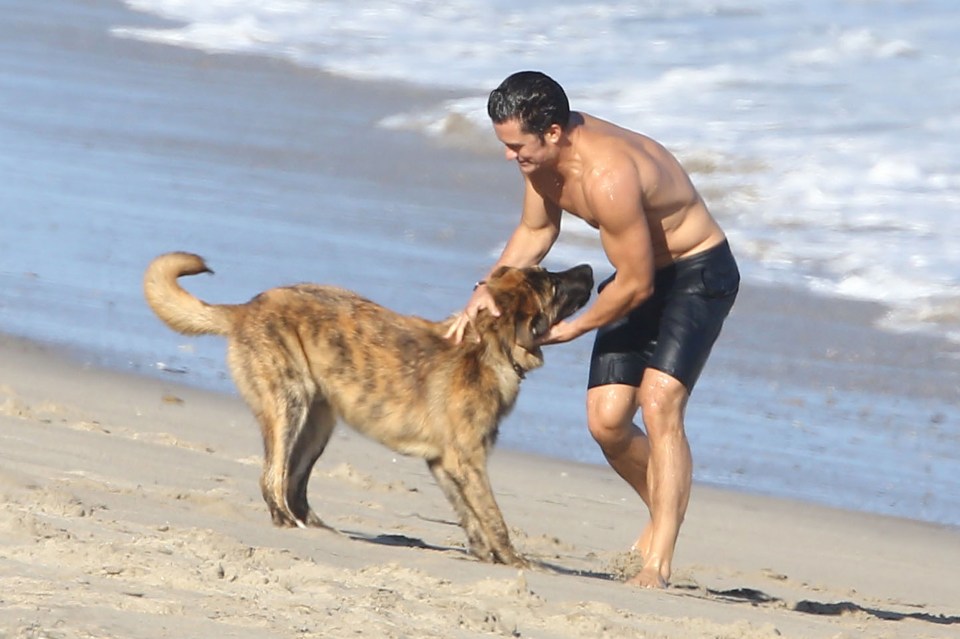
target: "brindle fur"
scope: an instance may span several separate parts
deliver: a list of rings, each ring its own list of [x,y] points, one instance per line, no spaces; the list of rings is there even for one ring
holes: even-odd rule
[[[521,565],[527,563],[514,549],[487,476],[487,456],[496,439],[500,420],[512,409],[524,373],[542,365],[544,358],[535,340],[552,325],[586,304],[593,284],[592,270],[585,265],[557,274],[538,268],[501,268],[487,284],[501,312],[500,318],[482,312],[459,346],[444,337],[452,321],[437,322],[395,313],[342,288],[305,284],[265,290],[244,305],[211,305],[185,291],[176,280],[182,276],[210,272],[201,256],[185,253],[170,253],[157,257],[146,270],[143,288],[150,307],[171,329],[187,335],[218,334],[228,338],[228,365],[239,391],[261,425],[265,455],[260,487],[276,526],[327,527],[308,505],[307,488],[310,471],[328,443],[337,418],[399,453],[423,458],[458,515],[473,554],[485,561]]]

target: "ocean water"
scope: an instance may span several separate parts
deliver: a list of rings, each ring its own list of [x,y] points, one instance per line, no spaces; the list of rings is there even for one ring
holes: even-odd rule
[[[956,45],[946,32],[960,12],[951,2],[552,2],[321,2],[317,0],[137,0],[16,0],[0,27],[0,282],[0,331],[69,347],[96,363],[232,393],[221,339],[176,336],[154,319],[141,300],[140,279],[147,260],[165,250],[194,250],[208,258],[217,275],[190,279],[186,286],[210,302],[238,302],[274,285],[307,280],[340,284],[401,311],[438,319],[460,307],[515,223],[520,188],[515,168],[504,162],[483,114],[484,95],[517,68],[543,68],[566,84],[575,105],[659,137],[682,158],[730,237],[745,275],[742,295],[689,406],[687,421],[699,482],[960,526],[960,389],[957,282],[959,277]],[[548,350],[546,367],[529,375],[516,409],[502,427],[501,445],[582,462],[604,464],[583,423],[583,383],[592,340],[586,338]],[[592,231],[570,219],[548,262],[552,267],[590,261],[600,277],[609,271]]]
[[[456,88],[465,94],[410,113],[398,112],[382,120],[383,127],[408,127],[433,136],[464,136],[464,126],[486,132],[485,95],[508,74],[523,67],[546,70],[565,86],[574,106],[652,135],[674,150],[697,174],[697,181],[736,242],[748,278],[791,284],[822,294],[882,302],[889,310],[879,321],[893,330],[925,330],[960,341],[960,77],[960,45],[952,33],[960,18],[960,6],[952,0],[557,0],[517,3],[504,0],[385,0],[365,2],[306,0],[127,0],[130,7],[183,22],[182,26],[157,29],[116,26],[115,35],[221,52],[250,52],[281,57],[346,77],[367,80],[396,80],[427,86]]]

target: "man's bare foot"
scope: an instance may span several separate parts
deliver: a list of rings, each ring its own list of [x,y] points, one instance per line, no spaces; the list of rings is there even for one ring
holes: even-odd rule
[[[651,568],[645,568],[626,582],[629,584],[643,588],[656,589],[666,589],[668,585],[667,581],[661,575],[658,570]]]

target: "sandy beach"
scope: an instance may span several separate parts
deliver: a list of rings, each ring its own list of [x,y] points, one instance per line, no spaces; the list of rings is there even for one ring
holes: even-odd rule
[[[729,637],[733,638],[954,637],[960,625],[960,587],[954,570],[960,563],[960,537],[955,529],[697,487],[680,542],[673,586],[665,592],[642,591],[621,582],[637,563],[627,551],[640,526],[637,500],[609,470],[497,450],[491,465],[492,482],[517,546],[538,566],[528,571],[479,563],[464,552],[463,537],[444,499],[420,461],[400,457],[341,428],[314,472],[310,491],[319,514],[340,533],[274,529],[259,494],[260,441],[253,419],[238,399],[164,381],[99,370],[33,343],[0,337],[0,636],[9,638],[298,637]]]

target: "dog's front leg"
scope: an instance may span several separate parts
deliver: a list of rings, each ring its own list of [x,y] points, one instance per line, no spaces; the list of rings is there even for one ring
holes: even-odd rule
[[[474,459],[449,451],[440,461],[440,466],[450,484],[453,496],[449,498],[457,509],[458,502],[466,515],[461,515],[470,545],[471,552],[484,561],[513,565],[519,567],[529,567],[528,562],[514,550],[509,537],[509,533],[501,512],[494,498],[486,471],[485,456],[476,455]]]
[[[529,562],[516,552],[511,542],[508,529],[494,496],[489,480],[484,459],[467,465],[465,469],[464,496],[477,517],[489,541],[495,562],[507,564],[522,568],[529,568]]]
[[[449,473],[445,470],[441,459],[427,460],[428,467],[442,491],[453,507],[459,519],[460,524],[467,537],[470,552],[482,560],[492,562],[496,560],[483,529],[474,513],[465,500],[460,486]]]

